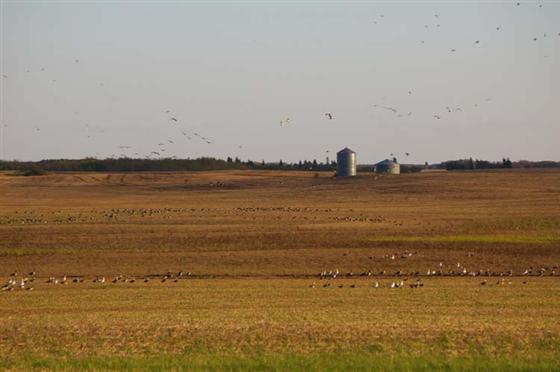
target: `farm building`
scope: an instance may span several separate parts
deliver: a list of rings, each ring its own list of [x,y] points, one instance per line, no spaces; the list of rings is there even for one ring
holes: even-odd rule
[[[336,173],[337,177],[349,177],[356,176],[356,153],[350,149],[346,147],[337,153],[337,171]]]
[[[400,174],[400,164],[395,160],[397,159],[389,160],[391,159],[386,159],[374,165],[374,173],[379,173]]]

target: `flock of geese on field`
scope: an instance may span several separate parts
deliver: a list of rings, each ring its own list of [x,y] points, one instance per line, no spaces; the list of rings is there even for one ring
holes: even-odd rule
[[[403,221],[393,220],[381,215],[371,216],[349,209],[345,210],[330,208],[290,207],[273,207],[269,208],[255,207],[237,207],[232,209],[222,208],[115,208],[83,211],[70,213],[63,210],[46,211],[39,213],[32,211],[16,211],[11,215],[0,215],[0,225],[33,225],[91,223],[114,222],[126,222],[132,219],[157,217],[163,219],[170,219],[190,217],[195,217],[199,214],[216,213],[247,218],[260,219],[259,214],[267,213],[275,214],[268,219],[308,221],[323,219],[315,213],[323,213],[328,215],[323,218],[337,222],[352,222],[385,223],[397,226],[403,226]],[[224,182],[211,183],[216,187],[224,187]]]
[[[408,271],[399,270],[395,272],[390,272],[383,270],[376,273],[371,270],[365,271],[356,275],[351,271],[344,274],[337,269],[331,270],[323,270],[319,275],[320,280],[327,281],[321,285],[324,288],[336,286],[342,289],[345,285],[341,283],[337,285],[333,284],[333,280],[339,278],[368,277],[379,277],[388,276],[393,279],[384,285],[378,281],[374,281],[371,285],[375,288],[385,287],[394,288],[400,288],[405,286],[405,282],[408,282],[411,277],[415,280],[407,285],[411,288],[419,288],[425,286],[420,277],[481,277],[485,278],[480,282],[481,287],[490,284],[491,278],[499,277],[495,285],[513,284],[511,279],[515,276],[528,277],[533,277],[556,276],[559,266],[545,267],[538,268],[530,267],[526,269],[520,274],[515,274],[512,269],[505,271],[478,270],[470,271],[459,263],[456,264],[457,269],[448,270],[444,270],[444,263],[440,261],[438,269],[428,269],[425,273],[418,271]],[[309,287],[315,289],[318,285],[314,281]],[[347,287],[356,288],[357,284],[352,284]],[[524,279],[522,284],[528,284],[528,280]],[[392,255],[393,260],[396,255]]]
[[[518,274],[514,274],[514,270],[501,271],[481,270],[469,271],[459,263],[455,265],[458,269],[444,270],[444,263],[440,261],[438,269],[429,269],[425,272],[399,270],[395,272],[390,272],[383,270],[376,273],[370,269],[358,274],[352,272],[342,273],[338,269],[321,271],[317,276],[323,283],[322,288],[336,287],[343,288],[345,284],[340,282],[335,283],[334,279],[346,279],[358,277],[391,277],[390,281],[383,283],[375,280],[370,286],[374,288],[401,288],[407,285],[411,288],[419,288],[423,287],[422,277],[483,277],[480,286],[490,285],[493,278],[499,277],[495,285],[513,284],[512,279],[515,275],[524,277],[523,284],[528,284],[527,277],[542,277],[546,276],[553,277],[557,275],[558,266],[534,268],[530,267]],[[180,271],[176,273],[168,272],[163,275],[135,276],[127,276],[120,274],[113,277],[97,276],[87,279],[85,277],[64,275],[60,277],[51,276],[44,282],[49,285],[57,285],[78,284],[88,282],[99,284],[135,283],[139,282],[148,283],[152,281],[161,283],[170,282],[176,283],[180,280],[193,277],[191,272]],[[33,284],[40,281],[35,271],[29,272],[26,276],[14,271],[0,289],[0,291],[26,290],[30,291],[34,289]],[[319,286],[315,281],[308,287],[315,288]],[[357,288],[356,283],[346,285],[350,288]]]
[[[164,275],[136,276],[125,276],[121,274],[113,277],[97,276],[93,278],[87,279],[81,276],[70,276],[65,274],[60,277],[50,276],[44,283],[51,285],[59,285],[78,284],[88,282],[99,284],[133,283],[138,282],[148,283],[152,281],[161,283],[170,282],[176,283],[181,279],[185,279],[193,275],[190,271],[186,272],[180,271],[177,273],[168,272]],[[30,291],[34,289],[33,283],[41,282],[35,271],[30,272],[26,275],[20,274],[15,270],[0,289],[0,291],[12,291],[17,289]]]

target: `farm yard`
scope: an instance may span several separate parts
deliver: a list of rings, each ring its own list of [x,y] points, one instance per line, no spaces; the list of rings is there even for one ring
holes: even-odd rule
[[[53,173],[42,176],[22,177],[6,172],[0,174],[0,277],[5,284],[0,294],[0,368],[15,369],[44,368],[77,369],[85,368],[210,369],[430,369],[434,368],[554,370],[560,368],[560,207],[560,171],[498,170],[494,171],[424,173],[376,176],[360,175],[354,179],[333,179],[331,173],[260,171],[117,173]]]

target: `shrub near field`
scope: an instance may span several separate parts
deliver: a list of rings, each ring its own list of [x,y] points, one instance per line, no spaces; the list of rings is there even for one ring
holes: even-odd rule
[[[560,263],[560,171],[507,171],[460,173],[422,173],[384,177],[362,176],[349,180],[335,180],[325,173],[244,171],[143,173],[70,173],[23,177],[0,174],[0,275],[7,280],[12,273],[38,272],[33,291],[18,290],[0,292],[0,352],[3,356],[0,368],[77,368],[181,369],[186,363],[193,368],[260,369],[433,369],[559,369],[560,279],[552,272]],[[427,269],[459,272],[458,265],[470,271],[513,272],[512,277],[425,276]],[[51,276],[66,276],[83,278],[84,282],[55,285],[44,283]],[[319,280],[319,271],[339,269],[341,276],[335,280]],[[192,272],[176,282],[160,280],[167,272]],[[420,272],[421,288],[408,287],[417,280],[410,272]],[[387,288],[393,282],[403,280],[404,288]],[[107,276],[107,283],[92,283],[99,276]],[[118,274],[128,281],[111,282]],[[531,277],[521,274],[532,266]]]

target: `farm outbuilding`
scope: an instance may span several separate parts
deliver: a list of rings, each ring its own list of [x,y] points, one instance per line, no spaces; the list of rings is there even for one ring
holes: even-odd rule
[[[379,173],[400,174],[400,165],[396,160],[386,159],[374,165],[374,173]]]
[[[337,153],[337,174],[336,172],[337,177],[349,177],[356,176],[356,153],[347,147]]]

